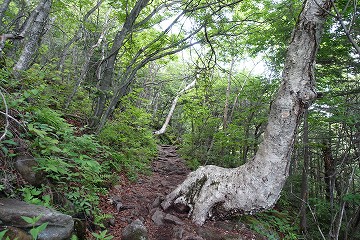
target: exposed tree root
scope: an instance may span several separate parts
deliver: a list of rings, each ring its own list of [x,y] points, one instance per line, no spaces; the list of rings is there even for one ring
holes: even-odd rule
[[[210,165],[200,168],[194,172],[190,173],[188,177],[181,185],[168,195],[162,204],[162,208],[166,209],[175,204],[181,204],[190,207],[189,214],[194,222],[199,225],[203,224],[207,218],[224,218],[238,214],[251,214],[269,208],[275,203],[279,196],[278,186],[271,184],[267,184],[270,179],[256,177],[252,174],[249,174],[249,169],[254,169],[250,161],[249,163],[234,169],[226,169]]]

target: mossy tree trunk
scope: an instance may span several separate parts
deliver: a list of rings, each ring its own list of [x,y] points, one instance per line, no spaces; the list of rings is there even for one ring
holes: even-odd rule
[[[163,209],[167,209],[175,204],[186,204],[190,209],[190,214],[194,222],[201,225],[210,217],[225,217],[235,214],[249,214],[271,208],[277,201],[288,175],[289,165],[296,133],[304,108],[308,107],[317,96],[314,87],[315,82],[314,75],[315,58],[319,44],[323,26],[327,13],[331,6],[331,0],[305,0],[288,49],[283,72],[283,80],[276,97],[272,104],[263,140],[254,158],[238,168],[228,169],[215,166],[205,166],[189,174],[185,181],[166,197],[162,204]]]

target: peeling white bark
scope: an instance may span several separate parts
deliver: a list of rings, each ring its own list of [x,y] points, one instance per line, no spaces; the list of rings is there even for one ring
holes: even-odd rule
[[[314,88],[314,73],[315,57],[319,44],[322,28],[330,5],[330,0],[306,0],[304,4],[292,37],[288,50],[283,73],[283,81],[278,92],[277,96],[272,104],[264,137],[255,157],[242,166],[232,169],[226,169],[214,166],[205,166],[191,173],[185,181],[166,197],[162,205],[165,210],[177,203],[184,204],[190,207],[190,214],[194,223],[202,225],[208,217],[225,217],[235,214],[250,214],[270,208],[275,204],[279,197],[288,174],[289,164],[296,132],[301,116],[304,107],[309,105],[317,97]]]
[[[165,133],[167,127],[171,119],[176,106],[179,98],[183,93],[195,86],[196,82],[196,80],[195,80],[189,84],[177,94],[172,103],[172,105],[165,121],[161,129],[154,132],[154,135],[159,135]]]

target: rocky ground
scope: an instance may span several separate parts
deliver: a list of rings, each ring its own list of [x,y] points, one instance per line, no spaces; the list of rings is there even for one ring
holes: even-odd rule
[[[175,146],[164,145],[159,147],[159,154],[156,160],[152,164],[152,169],[153,173],[150,175],[140,175],[138,181],[134,183],[122,176],[120,180],[121,184],[114,186],[107,197],[104,197],[100,205],[103,211],[113,215],[112,226],[109,227],[109,231],[114,237],[114,239],[128,239],[135,240],[135,237],[122,237],[123,232],[129,231],[129,225],[134,226],[145,226],[149,240],[235,240],[266,239],[248,229],[244,224],[227,221],[209,221],[201,227],[194,225],[186,215],[173,212],[164,212],[159,205],[164,196],[170,192],[185,179],[190,170],[185,165],[185,161],[178,157]]]

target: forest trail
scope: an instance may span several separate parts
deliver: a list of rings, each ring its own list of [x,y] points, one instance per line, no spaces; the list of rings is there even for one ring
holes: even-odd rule
[[[208,221],[204,226],[200,227],[195,225],[187,218],[187,214],[183,214],[172,212],[168,212],[164,213],[159,205],[164,196],[169,193],[184,180],[190,171],[186,166],[184,160],[180,158],[176,152],[176,147],[168,145],[161,145],[159,149],[158,157],[152,163],[152,175],[140,174],[138,180],[135,182],[128,181],[125,176],[120,176],[119,185],[115,185],[110,191],[108,196],[103,198],[100,205],[104,213],[108,213],[114,216],[112,223],[108,230],[115,240],[121,240],[121,236],[123,229],[133,221],[137,219],[141,220],[147,228],[149,240],[233,240],[265,239],[248,229],[244,224],[225,221]]]

